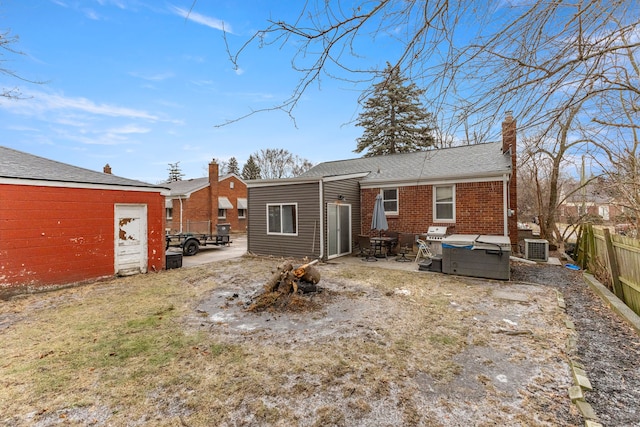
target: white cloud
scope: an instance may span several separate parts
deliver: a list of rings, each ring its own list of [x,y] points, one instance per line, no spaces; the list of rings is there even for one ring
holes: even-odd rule
[[[141,73],[135,72],[130,72],[129,75],[138,78],[145,80],[152,81],[162,81],[173,77],[176,75],[172,72],[168,72],[146,75]]]
[[[58,0],[51,0],[53,4],[55,4],[62,7],[68,8],[69,6],[65,2]]]
[[[132,124],[124,126],[117,128],[109,129],[107,133],[114,134],[142,134],[149,133],[151,130],[145,127],[142,127]]]
[[[132,119],[142,119],[152,121],[159,121],[159,117],[146,111],[114,105],[106,104],[98,104],[86,98],[80,97],[72,98],[57,94],[50,94],[43,92],[31,92],[23,94],[29,99],[23,99],[18,102],[8,103],[0,103],[0,108],[4,108],[12,112],[16,112],[25,115],[35,115],[50,111],[78,111],[101,116],[116,117],[124,117]]]
[[[86,17],[92,20],[100,20],[100,18],[99,16],[94,10],[90,9],[84,9],[83,11]]]
[[[126,4],[123,2],[119,0],[97,0],[97,4],[98,3],[102,6],[114,5],[116,7],[122,9],[127,9]]]
[[[200,24],[217,30],[224,31],[229,33],[233,33],[231,25],[222,20],[215,18],[202,15],[196,12],[181,8],[173,6],[171,8],[173,13],[184,18]]]

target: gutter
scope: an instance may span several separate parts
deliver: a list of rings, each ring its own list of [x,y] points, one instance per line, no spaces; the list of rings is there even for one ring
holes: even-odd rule
[[[183,206],[182,197],[178,197],[178,198],[180,202],[180,229],[179,233],[182,234],[183,232]]]
[[[365,179],[361,181],[361,188],[399,187],[404,186],[429,185],[444,185],[469,182],[483,182],[500,181],[506,172],[502,173],[460,175],[449,177],[439,177],[419,179],[411,178],[399,180],[391,179],[378,179],[374,180],[370,179]]]

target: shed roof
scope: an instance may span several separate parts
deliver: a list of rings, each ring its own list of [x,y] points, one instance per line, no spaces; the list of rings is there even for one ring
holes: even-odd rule
[[[166,188],[140,181],[128,179],[67,164],[30,154],[6,147],[0,146],[0,178],[31,180],[78,184],[92,184],[134,187],[156,188],[160,190]]]
[[[511,160],[509,154],[502,154],[502,143],[497,142],[408,153],[404,153],[326,162],[318,164],[299,177],[303,178],[325,177],[368,172],[361,182],[364,185],[385,182],[424,181],[496,176],[506,173],[511,173]]]

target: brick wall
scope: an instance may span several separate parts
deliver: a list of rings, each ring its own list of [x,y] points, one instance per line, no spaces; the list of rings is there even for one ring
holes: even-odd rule
[[[227,223],[231,225],[231,233],[246,233],[247,219],[238,217],[237,198],[247,198],[247,191],[246,184],[234,175],[230,175],[219,181],[218,173],[219,169],[217,164],[209,163],[209,186],[194,192],[187,198],[182,200],[182,223],[184,232],[191,231],[205,233],[215,233],[217,224]],[[173,218],[167,221],[167,227],[170,233],[178,233],[180,229],[180,200],[173,198]],[[226,210],[226,218],[218,218],[218,197],[227,197],[234,208]],[[210,230],[208,226],[210,220]]]
[[[234,208],[226,211],[226,219],[218,219],[218,223],[227,223],[231,224],[231,230],[235,233],[246,233],[247,229],[247,224],[246,211],[245,214],[245,218],[239,218],[237,206],[238,206],[237,198],[247,198],[247,190],[246,185],[242,180],[232,175],[218,182],[218,195],[228,198]],[[216,200],[216,206],[215,215],[217,218],[217,197]]]
[[[439,223],[433,221],[433,186],[410,186],[398,188],[399,198],[399,215],[386,215],[390,230],[416,234],[425,233],[429,226],[448,226],[448,233],[502,235],[504,231],[503,194],[503,181],[493,181],[491,182],[463,183],[456,184],[455,196],[456,202],[456,223]],[[375,235],[369,228],[371,223],[375,198],[380,189],[364,189],[362,193],[362,225],[361,234]]]

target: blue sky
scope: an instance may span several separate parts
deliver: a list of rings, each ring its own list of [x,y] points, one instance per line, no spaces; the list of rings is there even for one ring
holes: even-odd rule
[[[366,86],[325,78],[306,92],[295,112],[296,124],[283,112],[261,113],[223,127],[217,125],[287,99],[300,76],[291,70],[290,62],[296,46],[262,49],[252,46],[240,59],[240,69],[235,69],[229,60],[221,28],[226,28],[228,42],[232,49],[238,48],[257,30],[265,27],[269,18],[292,19],[291,3],[265,0],[248,2],[199,0],[187,19],[185,14],[192,6],[192,0],[3,0],[0,4],[0,28],[20,37],[12,47],[25,55],[2,55],[2,66],[26,78],[44,83],[31,84],[0,75],[0,88],[18,87],[26,99],[14,101],[0,99],[0,144],[36,155],[99,171],[108,163],[116,175],[158,184],[168,177],[168,164],[178,162],[186,178],[204,177],[207,163],[214,157],[224,161],[236,156],[241,167],[251,153],[268,148],[283,148],[314,163],[330,160],[359,157],[353,150],[362,131],[351,123],[359,112],[357,98]],[[362,48],[363,62],[384,65],[384,47],[375,49]]]

